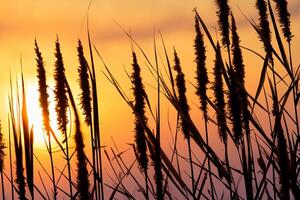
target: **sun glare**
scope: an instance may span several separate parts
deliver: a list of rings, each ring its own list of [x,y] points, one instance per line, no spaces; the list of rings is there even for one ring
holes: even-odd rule
[[[30,127],[33,127],[34,133],[34,143],[35,147],[41,148],[45,148],[45,141],[49,141],[44,130],[43,125],[42,111],[40,107],[39,100],[39,94],[37,89],[38,87],[36,84],[32,83],[33,84],[28,84],[26,91],[27,108],[29,124]],[[55,107],[50,104],[49,108],[50,114],[51,128],[52,126],[53,130],[57,130],[56,121],[54,112],[54,108]],[[49,99],[52,99],[53,94],[49,93]]]

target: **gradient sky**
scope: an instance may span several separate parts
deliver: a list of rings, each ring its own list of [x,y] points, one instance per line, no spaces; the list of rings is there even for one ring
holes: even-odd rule
[[[54,60],[54,44],[57,34],[61,43],[63,56],[68,78],[76,95],[78,93],[77,72],[78,65],[76,48],[78,38],[83,39],[83,46],[87,49],[86,37],[87,13],[89,17],[90,30],[93,42],[98,48],[109,67],[124,86],[125,91],[130,92],[130,83],[125,72],[125,68],[129,73],[131,69],[131,42],[123,32],[119,25],[125,29],[130,30],[133,36],[141,45],[151,58],[153,58],[153,29],[160,31],[164,36],[170,56],[174,45],[177,49],[187,78],[193,82],[195,69],[193,47],[194,34],[193,29],[194,20],[193,9],[196,8],[207,24],[212,34],[218,38],[220,37],[216,30],[216,21],[214,0],[187,0],[183,1],[165,0],[94,0],[88,12],[89,0],[53,0],[49,1],[39,0],[0,0],[0,111],[4,129],[7,125],[7,97],[9,85],[9,71],[11,71],[14,81],[20,70],[20,57],[22,59],[28,95],[27,99],[31,102],[31,115],[35,115],[38,102],[36,90],[36,70],[34,48],[34,39],[37,39],[44,58],[50,85],[52,84]],[[105,145],[111,144],[111,137],[120,141],[120,145],[125,148],[127,143],[132,142],[132,134],[133,120],[132,113],[118,95],[116,91],[102,74],[103,67],[100,61],[96,59],[100,98],[101,126],[103,140]],[[235,15],[242,44],[263,53],[263,49],[254,31],[249,25],[242,12],[250,18],[257,19],[254,0],[231,0],[230,4]],[[245,53],[247,70],[247,85],[252,89],[256,88],[261,62],[249,52]],[[292,14],[292,30],[295,36],[293,40],[293,47],[300,46],[300,31],[295,28],[300,25],[300,5],[299,0],[289,0],[289,8]],[[154,80],[149,74],[145,65],[142,72],[147,89],[151,93],[156,92],[150,87]],[[208,65],[211,65],[214,57],[212,53],[208,51]],[[191,103],[196,103],[198,99],[192,98],[194,91],[189,91],[191,98]],[[139,53],[138,53],[141,66],[146,62]],[[300,56],[295,56],[294,63],[300,63]],[[167,121],[167,114],[163,113],[162,120]],[[171,134],[167,133],[164,137],[168,138]],[[165,107],[165,111],[171,108]],[[195,113],[199,113],[196,108]]]

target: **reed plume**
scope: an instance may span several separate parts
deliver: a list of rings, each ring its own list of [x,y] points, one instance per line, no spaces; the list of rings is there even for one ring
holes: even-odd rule
[[[55,51],[56,49],[55,56],[56,57],[54,74],[55,86],[54,91],[56,104],[55,107],[56,112],[57,116],[58,129],[64,133],[65,141],[67,136],[66,133],[66,128],[68,121],[67,113],[68,105],[68,97],[67,99],[65,80],[66,79],[65,74],[65,70],[59,42],[58,37],[55,44],[55,47],[56,45]]]
[[[190,139],[190,127],[188,121],[189,118],[190,120],[189,110],[189,106],[187,102],[186,93],[186,88],[184,74],[182,70],[179,58],[175,49],[174,47],[174,61],[175,65],[174,66],[174,70],[177,72],[176,79],[175,79],[178,92],[178,105],[180,112],[180,123],[182,131],[184,136],[187,141],[189,157],[190,166],[192,183],[193,192],[193,196],[195,195],[194,192],[195,183],[193,165],[192,155],[192,151]]]
[[[148,167],[147,146],[144,125],[148,124],[147,123],[147,118],[145,115],[145,98],[146,94],[142,80],[140,71],[140,67],[137,61],[136,53],[133,50],[132,54],[133,62],[132,64],[133,70],[131,77],[133,85],[133,92],[135,100],[134,108],[135,116],[135,141],[137,148],[137,158],[139,165],[144,172],[145,173],[146,193],[146,199],[149,199],[148,188],[148,171],[147,173]]]
[[[182,71],[180,61],[177,54],[176,50],[174,48],[174,60],[175,66],[174,64],[174,69],[177,73],[176,79],[176,84],[178,92],[178,103],[182,113],[181,114],[181,127],[185,138],[188,139],[190,138],[190,131],[188,123],[182,118],[190,118],[189,111],[189,107],[187,102],[186,93],[185,95],[186,91],[185,80],[184,75]]]
[[[229,18],[230,8],[228,4],[228,0],[215,0],[215,2],[217,6],[218,11],[217,12],[219,27],[221,31],[222,39],[222,44],[227,47],[229,47],[230,42],[229,37]]]
[[[46,72],[44,66],[43,59],[37,43],[35,39],[35,49],[37,66],[37,70],[38,76],[37,74],[38,82],[39,100],[40,106],[42,109],[42,114],[43,118],[44,128],[48,137],[48,149],[47,149],[49,153],[51,165],[52,178],[51,182],[52,181],[54,193],[53,195],[55,200],[56,200],[57,191],[56,187],[54,169],[54,163],[52,153],[51,137],[50,133],[52,130],[50,126],[49,109],[49,102],[48,100],[49,96],[47,91],[46,76]]]
[[[239,144],[243,134],[242,125],[242,119],[241,112],[242,106],[239,104],[241,103],[239,95],[240,95],[238,86],[236,80],[236,75],[234,71],[230,69],[229,72],[230,83],[229,88],[229,106],[230,116],[232,121],[233,129],[232,128],[233,132],[234,139],[236,144]]]
[[[145,115],[145,101],[144,97],[145,93],[144,87],[142,83],[142,80],[140,72],[140,67],[137,61],[136,55],[135,52],[132,52],[133,62],[132,66],[133,68],[133,73],[131,77],[133,82],[133,91],[135,99],[135,103],[134,108],[135,111],[139,117],[135,119],[135,141],[137,146],[138,160],[140,167],[145,170],[148,168],[148,160],[146,152],[147,151],[146,140],[145,131],[142,123],[146,123],[147,119]]]
[[[244,93],[243,89],[244,83],[245,71],[243,62],[242,53],[240,47],[240,41],[237,32],[236,24],[233,15],[231,15],[232,23],[232,47],[231,47],[233,58],[233,69],[229,70],[230,83],[229,92],[229,100],[231,115],[233,122],[233,130],[236,143],[239,143],[242,136],[242,127],[243,129],[242,122],[242,115],[243,103],[248,103],[244,101],[243,93]]]
[[[91,124],[91,109],[92,111],[91,102],[91,90],[89,81],[88,64],[85,58],[81,41],[79,39],[78,41],[78,45],[77,49],[78,55],[79,65],[78,69],[79,77],[79,83],[81,91],[80,97],[80,101],[81,107],[83,111],[83,115],[85,116],[85,121],[88,126],[92,125]]]
[[[62,133],[64,137],[63,143],[64,141],[66,144],[66,156],[68,171],[69,185],[70,195],[73,196],[72,185],[71,168],[69,152],[69,144],[68,140],[67,131],[68,118],[67,113],[69,105],[68,104],[68,100],[66,84],[66,80],[65,71],[60,45],[58,38],[57,39],[55,44],[56,48],[55,57],[56,57],[54,73],[55,88],[54,89],[55,101],[56,103],[55,108],[57,117],[58,127],[59,129]]]
[[[84,151],[84,147],[85,147],[84,143],[83,136],[80,126],[80,121],[75,102],[72,92],[69,85],[66,78],[65,80],[64,78],[64,82],[66,86],[66,90],[68,94],[75,117],[75,136],[74,136],[76,147],[76,153],[77,161],[76,165],[77,169],[77,182],[78,198],[81,200],[89,200],[91,199],[91,195],[89,191],[90,182],[89,181],[89,174],[87,168],[87,162],[86,155]]]
[[[254,166],[252,158],[252,153],[250,136],[249,117],[250,114],[248,110],[248,106],[247,93],[245,89],[245,67],[243,61],[242,51],[241,51],[239,35],[238,34],[235,20],[233,14],[231,14],[232,45],[233,65],[234,69],[231,75],[235,74],[231,80],[231,84],[235,84],[238,86],[235,88],[232,87],[233,90],[238,90],[236,91],[230,91],[238,95],[239,93],[238,100],[238,105],[235,106],[238,108],[232,108],[232,110],[236,110],[236,112],[242,112],[238,115],[240,115],[242,123],[242,128],[245,128],[246,138],[245,143],[242,140],[242,148],[241,146],[242,154],[244,175],[245,179],[244,178],[245,183],[247,198],[249,199],[253,199],[252,176],[252,169]],[[233,126],[236,127],[235,131],[235,139],[238,145],[243,136],[241,131],[239,134],[240,129],[240,125],[235,123],[240,123],[239,118],[238,120],[236,115],[233,119]],[[245,144],[247,144],[248,157],[246,157]],[[234,96],[230,99],[235,98]],[[234,102],[237,100],[233,100]]]
[[[215,60],[215,65],[213,71],[214,77],[213,90],[215,98],[214,102],[216,106],[218,111],[217,114],[218,132],[221,139],[224,143],[227,143],[226,123],[226,114],[225,107],[224,92],[222,74],[222,64],[220,46],[218,42],[217,44],[217,48]]]
[[[240,40],[237,31],[236,23],[233,15],[231,13],[231,17],[232,23],[231,22],[232,38],[232,46],[231,46],[233,58],[232,63],[236,74],[236,78],[238,82],[238,84],[242,87],[244,86],[245,70],[245,66],[244,66],[242,54],[240,46]]]
[[[279,19],[284,36],[288,43],[290,43],[292,38],[292,35],[290,26],[290,14],[287,7],[288,6],[288,2],[285,0],[274,0],[274,1],[276,4],[276,8],[279,18]]]
[[[263,42],[265,51],[269,56],[270,54],[270,58],[272,61],[272,52],[271,37],[271,33],[269,25],[267,9],[267,4],[265,0],[257,0],[256,3],[256,8],[258,9],[259,13],[259,28],[260,32],[259,37],[262,42]]]
[[[207,70],[205,65],[206,55],[205,56],[206,50],[204,45],[203,36],[203,35],[200,29],[199,21],[197,17],[195,17],[195,25],[196,37],[194,42],[194,46],[196,58],[195,60],[197,67],[196,73],[197,89],[196,94],[199,96],[200,100],[200,108],[202,109],[204,116],[205,120],[207,117],[207,95],[206,93],[207,89],[207,85],[209,81],[208,79]]]
[[[147,146],[144,126],[147,122],[147,119],[145,115],[145,97],[146,93],[144,89],[140,72],[140,67],[137,61],[137,58],[135,53],[133,50],[132,54],[133,60],[132,66],[133,68],[133,72],[131,76],[133,84],[133,92],[135,100],[134,108],[135,116],[135,141],[137,148],[137,159],[140,167],[141,167],[145,174],[146,192],[146,199],[149,199],[148,190],[148,171],[147,173],[148,167]]]
[[[46,72],[44,66],[43,59],[36,40],[35,41],[35,48],[37,67],[37,74],[38,82],[39,100],[40,106],[42,109],[42,114],[44,127],[48,135],[49,134],[50,130],[49,110],[49,102],[48,100],[49,96],[47,90],[46,76]]]
[[[194,43],[194,44],[196,59],[195,61],[197,65],[196,76],[197,83],[196,94],[199,96],[200,100],[200,108],[203,112],[205,124],[205,128],[206,140],[207,145],[209,145],[208,129],[207,98],[207,85],[209,81],[208,79],[207,70],[205,64],[206,57],[205,53],[206,51],[204,46],[203,35],[201,32],[199,22],[197,17],[195,17],[195,25],[196,37]],[[214,199],[214,185],[212,180],[211,171],[211,167],[210,160],[208,160],[209,180],[210,180],[212,199]]]

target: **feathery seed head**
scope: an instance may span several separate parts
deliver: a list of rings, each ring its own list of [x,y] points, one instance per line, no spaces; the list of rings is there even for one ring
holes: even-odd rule
[[[200,28],[199,22],[197,17],[195,17],[195,29],[196,35],[194,43],[195,54],[196,58],[195,61],[197,66],[196,73],[197,89],[196,93],[200,98],[200,107],[204,113],[204,117],[207,118],[207,95],[206,93],[207,89],[207,85],[209,81],[208,79],[207,70],[205,65],[206,55],[205,56],[206,50],[204,45],[203,36],[203,35]]]
[[[79,65],[78,69],[79,77],[79,83],[81,91],[80,97],[80,101],[81,107],[83,111],[83,115],[85,116],[85,121],[87,125],[91,125],[91,112],[92,108],[91,103],[91,90],[89,81],[88,64],[85,58],[82,45],[80,40],[78,40],[78,48],[77,46]]]
[[[44,127],[47,133],[48,135],[49,133],[50,126],[49,113],[49,103],[48,98],[49,96],[47,92],[46,76],[46,72],[44,66],[43,59],[37,43],[37,41],[35,41],[35,48],[37,67],[37,72],[38,84],[39,98],[39,102],[42,109],[43,121]]]
[[[145,115],[145,92],[140,72],[140,67],[137,61],[137,58],[135,52],[132,52],[133,60],[132,66],[133,68],[133,72],[131,78],[132,78],[133,86],[133,91],[135,99],[134,109],[136,118],[135,119],[135,140],[137,148],[138,161],[140,166],[143,170],[147,170],[148,166],[148,158],[146,153],[147,151],[146,139],[145,132],[143,124],[147,124],[147,119]]]
[[[59,130],[61,130],[64,134],[66,131],[66,126],[68,122],[67,110],[68,108],[68,101],[66,85],[65,81],[66,81],[64,64],[60,48],[60,44],[57,38],[56,44],[56,48],[55,57],[56,57],[54,74],[55,86],[54,91],[56,104],[55,108],[57,115],[57,119]]]
[[[176,80],[176,84],[178,91],[178,106],[182,113],[181,114],[181,125],[183,133],[186,139],[190,137],[189,129],[190,131],[189,126],[183,118],[183,117],[187,118],[191,117],[189,115],[189,107],[187,101],[186,95],[186,91],[185,80],[184,75],[181,68],[180,61],[177,54],[176,50],[174,48],[174,60],[175,66],[174,64],[174,69],[177,73]]]
[[[217,13],[219,20],[218,18],[219,27],[221,31],[222,37],[222,44],[225,46],[229,47],[230,42],[229,37],[229,22],[228,17],[229,19],[230,8],[228,4],[228,0],[217,0],[215,1],[218,9]]]

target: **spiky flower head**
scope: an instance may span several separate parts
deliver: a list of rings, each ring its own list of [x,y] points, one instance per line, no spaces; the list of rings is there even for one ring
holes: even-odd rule
[[[137,148],[138,161],[140,166],[145,171],[148,167],[148,158],[146,153],[147,151],[146,139],[145,132],[143,124],[147,124],[147,119],[145,115],[145,92],[140,72],[140,67],[137,61],[137,58],[135,52],[132,52],[133,62],[132,64],[133,70],[132,76],[131,76],[133,84],[133,90],[135,101],[134,107],[136,119],[135,117],[135,140]]]
[[[225,46],[229,47],[230,42],[229,37],[229,18],[230,8],[228,4],[228,0],[215,0],[217,7],[218,10],[217,11],[219,27],[221,31],[222,39],[222,44]]]
[[[222,75],[222,66],[220,47],[218,42],[217,44],[217,48],[215,60],[215,63],[213,71],[214,77],[213,90],[215,98],[214,102],[218,110],[217,113],[218,132],[221,139],[225,144],[227,142],[226,123],[225,103],[224,96],[223,82]]]
[[[242,87],[244,85],[245,71],[245,67],[243,63],[242,50],[241,52],[240,44],[240,40],[238,34],[236,25],[235,20],[233,15],[231,13],[231,17],[232,27],[231,25],[232,33],[232,44],[231,48],[233,57],[233,64],[234,70],[236,74],[237,81],[239,81],[239,83]]]
[[[272,49],[271,42],[271,33],[269,25],[267,9],[267,5],[265,1],[266,0],[257,0],[256,5],[257,10],[258,8],[259,14],[259,28],[260,32],[259,36],[261,41],[263,42],[265,51],[267,53],[271,56]]]
[[[55,86],[54,91],[55,99],[56,103],[55,108],[57,116],[57,121],[59,130],[60,130],[64,133],[66,132],[66,128],[68,121],[67,111],[68,109],[68,101],[66,85],[65,81],[66,79],[65,74],[65,70],[62,55],[61,53],[59,40],[57,38],[55,45],[56,45],[55,52],[55,57],[56,57],[54,74]]]
[[[242,108],[240,95],[240,88],[238,85],[236,72],[231,69],[229,69],[229,76],[230,80],[229,91],[229,112],[232,123],[233,129],[232,127],[234,139],[236,144],[239,144],[241,139],[243,135],[242,116]]]
[[[207,85],[209,81],[208,79],[207,70],[205,65],[206,55],[205,56],[206,50],[204,45],[203,36],[203,35],[200,28],[199,22],[197,17],[195,17],[195,29],[196,35],[194,43],[194,46],[196,58],[195,60],[197,67],[196,73],[197,89],[196,93],[200,98],[200,107],[204,113],[204,117],[207,118],[207,95],[206,93],[207,89]]]
[[[84,55],[82,44],[80,40],[78,40],[78,48],[77,46],[79,65],[78,69],[79,77],[79,83],[81,91],[80,97],[80,101],[81,107],[83,111],[83,115],[85,116],[85,121],[88,126],[91,125],[91,109],[92,111],[91,102],[91,90],[90,86],[88,68],[88,64]]]
[[[291,24],[290,19],[290,14],[288,10],[288,2],[285,0],[274,0],[274,1],[276,4],[276,8],[279,18],[279,19],[284,36],[288,42],[291,42],[292,36],[290,25]]]
[[[43,59],[36,40],[35,41],[35,48],[37,67],[37,72],[38,84],[39,98],[39,102],[42,109],[43,121],[44,127],[47,133],[48,135],[49,133],[50,128],[49,111],[49,102],[48,100],[49,96],[47,90],[46,76],[46,72],[44,66]]]
[[[177,73],[176,80],[176,84],[178,91],[178,106],[182,113],[181,114],[181,126],[184,136],[186,139],[190,138],[190,135],[189,130],[190,132],[189,126],[183,118],[183,116],[187,118],[189,118],[189,107],[187,101],[186,94],[186,90],[184,74],[183,74],[179,58],[175,49],[174,50],[174,60],[175,66],[174,64],[174,69]]]

